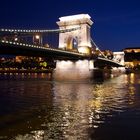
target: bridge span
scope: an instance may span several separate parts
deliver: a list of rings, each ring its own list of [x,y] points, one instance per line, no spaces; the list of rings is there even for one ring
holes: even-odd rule
[[[50,48],[42,46],[30,44],[21,43],[8,41],[0,40],[0,54],[8,54],[24,56],[29,56],[42,57],[46,57],[53,58],[55,60],[73,60],[86,59],[90,59],[92,58],[88,55],[81,53],[72,51],[68,51],[60,49],[54,48]]]
[[[52,58],[54,60],[74,60],[72,61],[79,60],[84,60],[84,59],[97,61],[98,62],[104,63],[104,64],[116,67],[118,67],[122,66],[121,64],[112,60],[110,60],[106,58],[101,57],[94,54],[95,55],[88,55],[86,54],[73,51],[61,50],[63,49],[50,48],[42,46],[37,45],[14,42],[8,41],[0,40],[0,54],[21,55],[19,56],[28,56]]]
[[[92,18],[87,14],[78,14],[80,15],[75,15],[63,17],[60,17],[58,22],[56,23],[59,27],[59,29],[51,30],[32,30],[10,29],[0,29],[0,54],[11,54],[15,55],[26,56],[47,57],[53,60],[56,60],[56,68],[54,73],[55,77],[59,79],[64,78],[64,74],[66,78],[72,77],[78,77],[89,78],[93,75],[91,70],[95,68],[95,64],[101,64],[102,67],[119,67],[123,65],[112,59],[113,60],[108,59],[97,46],[92,39],[90,33],[90,29],[93,23],[90,18]],[[59,43],[53,48],[49,41],[46,43],[43,42],[45,38],[43,38],[46,33],[45,39],[49,38],[49,34],[53,34],[52,33],[59,35],[57,40],[53,41],[51,41],[52,43],[57,42]],[[95,52],[98,50],[98,54]],[[68,75],[71,74],[71,76]]]

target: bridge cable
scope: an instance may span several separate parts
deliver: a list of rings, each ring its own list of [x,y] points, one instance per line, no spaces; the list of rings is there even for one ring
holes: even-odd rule
[[[91,37],[91,43],[95,46],[98,51],[99,49],[100,54],[105,58],[107,58],[99,48],[95,43]]]
[[[74,28],[64,29],[60,29],[46,30],[27,30],[23,29],[25,30],[17,29],[0,29],[0,32],[4,32],[17,33],[52,33],[50,32],[62,33],[74,31],[79,29],[82,27],[78,27]]]

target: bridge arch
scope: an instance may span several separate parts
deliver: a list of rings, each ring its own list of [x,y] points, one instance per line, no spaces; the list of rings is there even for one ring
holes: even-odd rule
[[[77,37],[69,36],[66,40],[66,50],[78,50],[78,38]]]

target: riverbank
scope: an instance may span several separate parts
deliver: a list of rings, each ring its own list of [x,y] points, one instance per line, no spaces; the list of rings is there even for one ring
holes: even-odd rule
[[[38,70],[34,69],[36,70],[31,69],[30,71],[30,69],[26,70],[21,69],[23,70],[0,70],[0,73],[52,73],[53,69],[48,69]]]

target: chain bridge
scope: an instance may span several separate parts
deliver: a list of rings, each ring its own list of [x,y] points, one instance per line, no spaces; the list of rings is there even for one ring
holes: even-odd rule
[[[108,59],[102,52],[92,39],[90,34],[90,30],[91,26],[93,23],[90,18],[91,17],[87,14],[81,14],[79,15],[74,15],[70,16],[60,17],[58,22],[56,23],[59,27],[58,29],[42,30],[36,30],[14,29],[0,29],[0,54],[10,54],[22,56],[29,56],[48,57],[54,60],[58,60],[58,64],[62,61],[70,61],[87,60],[90,65],[92,60],[92,66],[89,67],[94,67],[94,62],[102,63],[102,65],[108,65],[114,67],[119,67],[123,65],[112,59]]]

